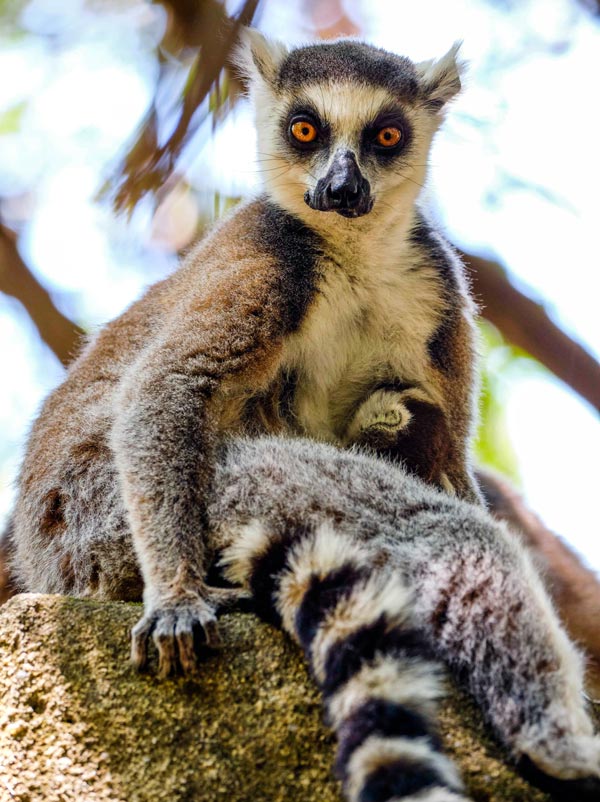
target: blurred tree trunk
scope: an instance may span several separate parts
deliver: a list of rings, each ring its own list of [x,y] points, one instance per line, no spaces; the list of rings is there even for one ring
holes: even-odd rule
[[[474,294],[482,305],[482,315],[497,327],[508,342],[522,349],[539,361],[600,412],[600,365],[584,348],[573,340],[550,319],[542,304],[536,302],[519,291],[511,284],[503,267],[497,262],[464,252],[460,252],[470,273]]]

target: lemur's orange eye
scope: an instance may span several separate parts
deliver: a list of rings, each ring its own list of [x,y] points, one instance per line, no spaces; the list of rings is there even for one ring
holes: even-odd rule
[[[301,120],[294,123],[291,127],[291,132],[295,139],[302,143],[309,143],[315,140],[317,136],[317,129],[313,124],[305,120]]]
[[[402,135],[399,128],[392,126],[382,128],[377,134],[376,139],[378,144],[384,147],[392,147],[398,144]]]

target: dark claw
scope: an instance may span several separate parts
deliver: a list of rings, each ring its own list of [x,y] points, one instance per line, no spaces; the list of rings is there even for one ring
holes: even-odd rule
[[[142,671],[146,667],[148,654],[148,642],[155,625],[156,619],[153,615],[148,618],[144,617],[133,627],[131,635],[131,660],[134,666],[138,671]]]
[[[194,636],[193,627],[189,626],[189,622],[186,622],[186,628],[184,629],[178,620],[176,631],[177,647],[180,664],[184,674],[190,674],[195,672],[196,668],[196,652],[194,642]]]
[[[213,620],[214,621],[209,621],[204,624],[204,630],[207,646],[212,649],[217,649],[221,647],[222,643],[218,629],[217,622]]]

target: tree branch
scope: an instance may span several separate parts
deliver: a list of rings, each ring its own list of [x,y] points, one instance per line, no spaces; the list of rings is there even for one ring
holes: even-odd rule
[[[54,304],[49,293],[39,282],[31,272],[18,252],[14,233],[4,226],[0,225],[0,291],[18,300],[22,303],[38,331],[42,340],[46,343],[65,366],[70,362],[79,345],[80,340],[84,333],[82,329],[58,310]]]
[[[561,330],[549,317],[544,307],[519,291],[511,284],[502,266],[497,262],[460,251],[472,279],[474,294],[483,304],[483,316],[496,326],[508,341],[529,353],[591,404],[596,410],[600,411],[600,366],[593,356]]]
[[[170,12],[170,21],[165,38],[177,52],[188,47],[197,52],[177,109],[178,119],[173,131],[165,143],[160,146],[157,139],[157,110],[154,104],[140,125],[134,142],[102,188],[100,195],[111,198],[115,212],[132,211],[143,196],[155,193],[169,180],[183,149],[205,118],[211,114],[215,120],[226,99],[233,100],[240,91],[232,68],[231,56],[242,27],[250,24],[256,15],[260,0],[246,0],[234,18],[227,17],[224,3],[215,0],[159,0]],[[203,115],[199,113],[199,109],[212,92],[213,97]],[[220,84],[226,72],[228,84],[226,91]]]

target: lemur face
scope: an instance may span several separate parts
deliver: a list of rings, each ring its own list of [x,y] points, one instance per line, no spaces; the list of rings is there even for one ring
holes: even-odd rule
[[[288,52],[284,46],[268,41],[255,31],[248,31],[238,59],[250,82],[258,133],[258,157],[268,194],[283,207],[304,219],[313,227],[331,226],[331,219],[386,218],[413,203],[424,182],[431,140],[442,119],[444,106],[460,89],[460,78],[455,58],[456,46],[441,61],[415,65],[409,60],[358,42],[345,40],[302,47]]]
[[[385,193],[386,183],[401,183],[400,173],[402,165],[410,164],[412,128],[406,109],[385,90],[378,87],[363,87],[351,80],[338,84],[326,82],[306,87],[299,97],[291,97],[280,115],[278,148],[282,158],[295,167],[295,172],[306,184],[303,200],[311,209],[323,212],[334,212],[347,218],[356,218],[371,212],[377,198]]]

